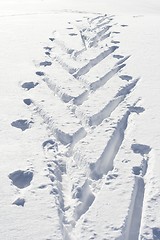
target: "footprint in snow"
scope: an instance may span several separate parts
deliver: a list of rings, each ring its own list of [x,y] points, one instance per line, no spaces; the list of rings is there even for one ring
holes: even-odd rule
[[[12,184],[21,189],[25,188],[29,186],[33,178],[33,172],[28,170],[24,171],[22,170],[18,170],[16,171],[15,171],[9,174],[9,179],[11,179],[12,183]]]
[[[29,90],[37,86],[39,83],[35,82],[26,82],[22,84],[22,88],[27,89],[25,90]]]
[[[133,144],[131,145],[131,149],[132,149],[134,153],[139,154],[141,154],[143,156],[145,154],[149,154],[150,150],[151,152],[151,147],[147,145],[141,144]]]
[[[142,107],[138,107],[134,106],[133,107],[129,107],[130,112],[134,113],[132,112],[134,112],[138,114],[139,114],[145,111],[146,110]]]
[[[18,119],[20,120],[13,121],[11,124],[11,126],[18,128],[19,128],[23,131],[27,130],[28,129],[29,129],[34,122],[32,121],[26,120],[28,119],[22,120],[24,119]]]

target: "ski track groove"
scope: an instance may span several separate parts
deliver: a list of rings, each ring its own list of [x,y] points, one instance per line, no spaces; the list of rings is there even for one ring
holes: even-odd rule
[[[126,224],[125,233],[125,239],[128,240],[138,240],[139,238],[141,222],[141,220],[143,209],[143,205],[145,193],[145,183],[144,178],[147,173],[149,157],[149,153],[151,150],[151,148],[149,146],[140,144],[136,144],[131,146],[134,153],[139,154],[142,156],[142,160],[140,168],[139,166],[140,171],[138,172],[134,172],[135,176],[135,184],[134,191],[133,191],[131,203]]]
[[[108,31],[115,25],[111,23],[115,16],[99,15],[94,18],[87,20],[90,27],[80,30],[77,36],[81,38],[82,45],[80,49],[74,49],[55,37],[49,39],[53,42],[44,48],[47,60],[39,64],[40,71],[36,73],[42,82],[32,90],[30,98],[24,99],[24,103],[33,111],[40,115],[58,143],[66,149],[61,155],[59,151],[53,154],[57,160],[48,162],[48,171],[51,182],[54,182],[53,193],[56,196],[59,216],[60,226],[64,240],[71,240],[70,234],[83,214],[86,214],[97,196],[93,190],[93,186],[114,168],[114,160],[121,146],[124,139],[125,132],[128,126],[128,119],[134,108],[134,103],[128,109],[128,98],[136,86],[139,79],[133,79],[129,82],[125,83],[118,77],[118,73],[122,71],[126,66],[126,62],[130,56],[120,58],[122,59],[113,58],[114,53],[120,47],[112,44],[111,32]],[[136,176],[137,186],[137,191],[135,197],[133,197],[129,220],[126,229],[126,240],[133,240],[139,233],[136,227],[134,237],[130,239],[130,232],[135,220],[133,212],[137,204],[137,197],[140,192],[139,188],[144,190],[144,185],[142,178]],[[104,146],[99,151],[97,156],[93,156],[95,150],[94,148],[91,158],[87,161],[89,154],[86,148],[96,145],[97,134],[102,135],[102,139]],[[97,78],[90,80],[90,74],[111,60],[108,71]],[[102,96],[102,94],[108,95],[107,101],[99,102],[98,112],[94,112],[94,102],[98,96]],[[60,106],[63,106],[64,111],[61,116],[55,114],[56,110],[53,105],[54,99],[61,102]],[[113,88],[113,77],[121,84],[110,94],[109,89]],[[69,196],[74,203],[74,207],[67,206],[67,196]],[[39,91],[43,100],[36,100],[36,94],[34,97],[34,92]],[[59,120],[65,112],[69,117],[58,123]],[[65,131],[65,124],[72,126],[72,131]],[[52,65],[55,64],[60,74],[56,74]],[[69,160],[76,164],[76,168],[68,165]],[[50,101],[44,98],[46,93],[50,93]],[[65,181],[68,180],[68,189],[66,194],[65,190]],[[74,182],[74,176],[78,174],[78,183]],[[36,90],[42,83],[47,87]],[[107,39],[110,43],[110,47],[103,41]],[[142,191],[140,199],[143,201],[144,191]],[[85,60],[88,52],[90,52],[89,59]],[[106,128],[106,133],[103,133],[103,124]],[[58,53],[64,54],[60,57],[56,52],[56,48]],[[119,113],[117,120],[115,112]],[[93,113],[88,111],[93,108]],[[117,52],[115,56],[121,56]],[[140,221],[141,216],[139,216],[139,225]],[[90,31],[92,33],[89,37]],[[55,194],[56,190],[58,194]]]

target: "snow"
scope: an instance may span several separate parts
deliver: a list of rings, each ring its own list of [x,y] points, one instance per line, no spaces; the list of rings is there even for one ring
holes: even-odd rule
[[[0,174],[0,239],[7,240],[13,239],[18,240],[24,239],[43,240],[103,240],[155,240],[160,239],[160,166],[159,160],[160,152],[159,147],[160,137],[159,124],[160,114],[159,110],[160,72],[159,64],[160,40],[160,4],[158,0],[139,0],[134,1],[120,0],[95,0],[91,1],[77,0],[58,1],[54,0],[0,0],[0,135],[0,159],[1,163]]]

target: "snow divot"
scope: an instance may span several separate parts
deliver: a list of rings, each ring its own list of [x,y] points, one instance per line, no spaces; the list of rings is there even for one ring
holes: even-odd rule
[[[42,145],[44,150],[46,151],[50,151],[55,153],[58,152],[58,144],[53,140],[52,139],[45,141]]]
[[[25,171],[21,170],[17,170],[17,171],[12,172],[14,173],[10,173],[8,177],[11,179],[13,185],[14,185],[18,188],[22,189],[27,187],[30,186],[31,182],[33,178],[33,172],[28,170]]]
[[[18,119],[20,120],[13,121],[11,124],[13,127],[21,129],[23,131],[27,130],[27,129],[31,128],[31,127],[34,122],[32,121],[30,121],[26,119],[22,120],[24,119]]]
[[[142,171],[142,167],[138,166],[134,166],[132,169],[133,174],[138,175],[140,175]]]
[[[22,88],[26,89],[24,90],[29,90],[37,86],[39,83],[35,82],[26,82],[22,84]]]
[[[25,201],[25,199],[23,198],[19,198],[17,199],[11,204],[24,207]]]

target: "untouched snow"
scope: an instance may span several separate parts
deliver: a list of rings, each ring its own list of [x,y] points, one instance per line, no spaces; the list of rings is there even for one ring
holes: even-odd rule
[[[160,239],[160,147],[159,109],[160,73],[159,61],[160,45],[160,4],[158,0],[142,0],[138,1],[116,0],[95,0],[91,1],[79,0],[58,1],[54,0],[0,0],[0,135],[0,165],[0,240],[20,240],[24,239],[41,240],[156,240]]]

